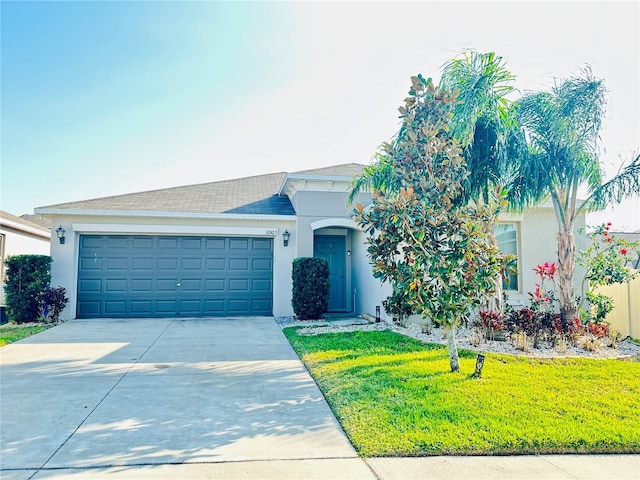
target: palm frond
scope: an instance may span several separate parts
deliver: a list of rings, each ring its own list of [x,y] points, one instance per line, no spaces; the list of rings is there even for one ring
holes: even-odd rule
[[[608,205],[621,203],[624,200],[631,197],[640,195],[640,154],[636,154],[629,164],[623,164],[616,176],[593,190],[587,201],[584,205],[584,209],[593,210],[603,209]]]

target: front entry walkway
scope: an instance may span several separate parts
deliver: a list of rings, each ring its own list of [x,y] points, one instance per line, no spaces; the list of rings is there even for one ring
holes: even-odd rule
[[[104,468],[147,467],[151,479],[162,475],[159,466],[229,462],[319,459],[345,459],[361,474],[371,474],[349,443],[319,390],[290,346],[273,317],[256,318],[81,320],[70,321],[0,350],[2,366],[1,389],[1,437],[0,476],[4,479],[57,478],[64,473],[90,479]]]

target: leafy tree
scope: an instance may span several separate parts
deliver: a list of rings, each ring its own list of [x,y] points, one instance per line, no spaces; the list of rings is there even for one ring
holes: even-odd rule
[[[443,326],[447,332],[448,346],[451,371],[459,371],[459,363],[455,337],[455,329],[493,288],[493,279],[502,267],[502,258],[497,249],[488,244],[486,230],[481,226],[496,216],[501,204],[494,199],[483,204],[467,201],[463,184],[468,174],[461,147],[450,133],[450,122],[456,95],[434,86],[431,80],[412,76],[412,86],[404,106],[399,108],[403,122],[396,139],[382,146],[378,156],[383,159],[390,188],[374,190],[372,204],[366,208],[360,204],[356,204],[354,218],[368,235],[368,253],[372,261],[374,276],[390,282],[403,293],[408,304],[418,313]]]
[[[606,205],[640,193],[640,156],[619,171],[617,175],[607,182],[603,182],[599,157],[599,133],[605,107],[605,88],[602,81],[593,77],[588,67],[576,76],[557,82],[549,92],[538,92],[528,93],[519,99],[516,117],[526,136],[528,151],[520,163],[518,173],[510,193],[513,204],[520,208],[537,204],[543,199],[551,197],[558,226],[558,279],[559,304],[563,328],[576,316],[577,310],[574,281],[575,261],[574,225],[576,220],[583,211],[602,208]],[[579,202],[579,187],[587,186],[589,193],[585,202]]]

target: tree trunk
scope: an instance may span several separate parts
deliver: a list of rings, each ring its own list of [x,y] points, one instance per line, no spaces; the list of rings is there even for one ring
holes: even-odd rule
[[[453,372],[457,372],[460,370],[458,353],[456,344],[455,335],[456,328],[454,325],[445,327],[447,334],[447,342],[451,371]]]
[[[558,275],[559,305],[563,330],[567,331],[567,322],[572,321],[576,314],[576,307],[575,288],[573,282],[575,252],[574,237],[571,231],[571,226],[565,229],[561,229],[558,234]]]

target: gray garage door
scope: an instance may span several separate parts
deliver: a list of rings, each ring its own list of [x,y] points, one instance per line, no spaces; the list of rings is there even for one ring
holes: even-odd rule
[[[111,317],[160,317],[181,316],[272,315],[273,243],[271,238],[165,236],[114,236],[80,235],[77,317],[82,318]]]

